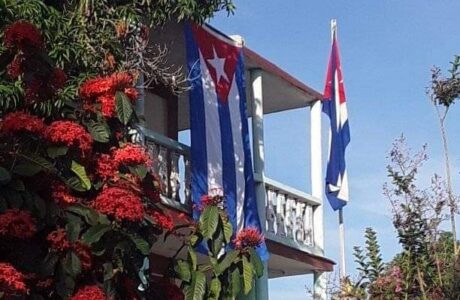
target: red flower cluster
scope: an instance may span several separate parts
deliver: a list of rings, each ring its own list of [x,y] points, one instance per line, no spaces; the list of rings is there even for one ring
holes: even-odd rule
[[[23,55],[17,55],[13,60],[7,67],[7,74],[13,79],[17,79],[23,72],[22,63],[23,65],[24,59]]]
[[[27,294],[27,287],[26,287],[24,275],[13,267],[10,263],[4,263],[0,262],[0,292],[4,293],[7,295]]]
[[[174,229],[174,224],[173,219],[169,216],[157,211],[153,211],[153,212],[151,215],[152,218],[156,224],[157,225],[161,228],[170,232],[172,232]]]
[[[7,134],[14,134],[21,133],[25,132],[32,133],[39,135],[43,134],[45,128],[45,124],[41,119],[26,112],[17,111],[6,114],[1,124],[0,132]]]
[[[101,179],[106,180],[112,178],[117,177],[117,173],[120,166],[127,166],[134,165],[143,164],[149,167],[152,163],[150,158],[148,154],[145,149],[141,146],[130,144],[128,144],[123,147],[112,150],[110,154],[101,154],[98,159],[96,163],[96,173]]]
[[[69,121],[55,121],[48,126],[45,131],[45,138],[50,142],[56,144],[64,145],[70,148],[78,148],[84,154],[89,152],[92,148],[93,140],[90,134],[80,125],[76,123]]]
[[[4,45],[10,50],[14,49],[18,49],[24,51],[30,50],[31,48],[35,48],[42,49],[44,45],[43,46],[43,41],[42,36],[39,30],[33,25],[27,22],[22,21],[18,21],[11,24],[5,29],[4,34]]]
[[[94,209],[101,213],[105,214],[114,218],[119,221],[140,221],[143,219],[144,209],[143,205],[139,196],[128,190],[117,187],[108,187],[99,194],[94,201],[93,205]]]
[[[22,239],[26,239],[32,237],[37,231],[36,225],[34,220],[29,212],[16,209],[7,209],[4,213],[0,215],[0,236]]]
[[[143,164],[150,168],[152,162],[147,152],[144,147],[137,145],[132,144],[128,144],[123,147],[116,149],[112,153],[113,162],[119,166],[122,165],[136,165]]]
[[[51,185],[51,196],[54,201],[58,204],[63,207],[65,207],[71,204],[77,203],[79,199],[71,194],[69,188],[63,183],[59,181],[54,181]]]
[[[105,300],[109,299],[107,297],[102,290],[98,286],[94,285],[92,286],[86,286],[79,289],[69,300],[89,300],[87,299],[94,300]]]
[[[110,118],[115,116],[115,95],[117,91],[124,92],[133,103],[137,100],[138,94],[135,88],[133,88],[133,76],[124,72],[116,73],[109,76],[91,79],[82,84],[80,88],[80,95],[87,107],[89,103],[95,102],[100,104],[102,113],[105,117]]]
[[[80,260],[82,270],[87,271],[91,269],[92,263],[92,258],[91,251],[89,246],[79,241],[76,241],[73,246],[72,248],[73,250],[77,255]]]
[[[248,228],[243,229],[237,233],[236,237],[233,241],[234,244],[236,249],[241,250],[242,250],[248,247],[252,247],[252,248],[256,247],[260,245],[264,242],[264,238],[262,234],[260,233],[258,229],[252,227],[248,227]]]
[[[92,257],[90,249],[86,244],[84,244],[80,241],[76,241],[75,243],[71,244],[67,238],[67,234],[65,230],[60,228],[48,234],[47,240],[50,244],[51,249],[55,251],[60,252],[66,251],[70,249],[73,250],[80,260],[82,269],[87,270],[91,269],[92,263]]]
[[[68,250],[71,246],[70,243],[67,238],[67,234],[65,230],[61,228],[58,229],[48,234],[47,239],[47,240],[50,244],[51,248],[52,249],[59,252]]]

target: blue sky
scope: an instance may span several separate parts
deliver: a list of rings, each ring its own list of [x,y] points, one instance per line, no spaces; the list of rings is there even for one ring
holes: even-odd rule
[[[421,179],[426,183],[433,172],[442,173],[442,155],[435,113],[425,94],[425,89],[430,78],[430,69],[434,64],[446,69],[453,54],[460,54],[460,38],[458,23],[459,1],[399,0],[374,1],[366,0],[340,1],[325,0],[319,1],[294,0],[288,1],[236,0],[237,10],[234,16],[228,17],[221,13],[210,23],[228,34],[238,34],[243,36],[248,46],[312,87],[322,92],[330,44],[329,20],[336,17],[338,23],[338,31],[348,105],[352,139],[347,155],[350,185],[351,201],[345,210],[347,258],[348,272],[353,273],[352,246],[363,244],[363,232],[366,227],[372,226],[378,233],[385,259],[390,259],[395,252],[399,250],[391,222],[391,215],[388,202],[382,195],[382,186],[386,179],[387,153],[393,140],[402,133],[406,135],[409,144],[415,149],[428,142],[430,160],[422,172]],[[267,116],[265,120],[266,136],[266,169],[268,176],[305,191],[310,192],[308,169],[308,128],[307,110],[297,110]],[[307,299],[305,288],[312,280],[310,276],[298,276],[270,281],[270,295],[273,300],[283,299],[288,300]],[[454,176],[454,184],[459,192],[460,148],[460,109],[457,104],[450,112],[448,127]],[[327,204],[325,210],[325,239],[327,256],[336,259],[338,255],[337,217]],[[293,145],[292,136],[300,136],[298,140]],[[290,136],[283,134],[288,129],[292,132]]]

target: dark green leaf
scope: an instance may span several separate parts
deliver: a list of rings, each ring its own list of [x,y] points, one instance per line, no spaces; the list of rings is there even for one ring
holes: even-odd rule
[[[33,198],[34,203],[34,207],[35,207],[38,213],[38,216],[42,218],[46,215],[47,209],[45,201],[39,196],[38,195],[34,195],[34,200]]]
[[[149,255],[150,251],[150,246],[148,242],[142,238],[130,235],[130,238],[133,242],[138,250],[144,255]]]
[[[219,279],[220,278],[213,277],[210,284],[210,292],[209,299],[212,300],[218,300],[221,290],[221,283]]]
[[[140,179],[144,179],[148,172],[148,171],[145,165],[138,165],[136,166],[129,166],[128,168],[130,172],[134,175],[137,175]]]
[[[49,173],[53,174],[57,173],[57,171],[53,164],[51,163],[47,160],[39,155],[32,153],[27,153],[23,154],[18,154],[20,157],[38,166],[43,170]]]
[[[9,187],[17,191],[18,191],[22,192],[25,191],[25,186],[22,180],[16,179],[14,179],[10,181],[8,185]]]
[[[116,93],[116,108],[118,119],[125,125],[127,125],[130,120],[133,113],[133,109],[129,99],[126,95],[125,93],[119,91],[117,92]]]
[[[54,159],[55,158],[61,156],[66,155],[68,151],[68,147],[64,146],[52,146],[47,148],[47,153],[49,157]]]
[[[91,134],[95,141],[103,143],[107,143],[109,141],[110,135],[110,131],[107,125],[100,123],[92,122],[87,124],[87,128],[90,134]]]
[[[72,160],[71,169],[73,173],[77,175],[81,182],[82,187],[86,190],[90,190],[91,188],[91,184],[90,180],[87,175],[84,167],[78,163]]]
[[[72,251],[71,250],[64,258],[62,264],[65,272],[75,278],[81,273],[81,263],[79,257]]]
[[[78,238],[80,234],[81,228],[81,224],[78,222],[74,221],[71,221],[66,224],[66,231],[68,239],[72,242],[75,242]]]
[[[82,241],[87,244],[91,244],[97,242],[101,239],[103,235],[112,229],[110,225],[99,224],[91,227],[84,233],[82,237]]]
[[[56,265],[59,259],[59,257],[58,255],[53,253],[49,253],[45,258],[41,265],[40,272],[40,273],[43,277],[47,277],[53,275],[56,267]]]
[[[233,233],[233,228],[231,222],[222,220],[223,226],[223,230],[225,241],[227,244],[231,242],[231,240]]]
[[[0,167],[0,183],[6,183],[11,180],[11,176],[9,171],[6,169],[2,167]]]
[[[38,165],[30,163],[20,163],[16,165],[13,170],[13,173],[22,176],[31,176],[35,175],[41,171],[43,169]]]

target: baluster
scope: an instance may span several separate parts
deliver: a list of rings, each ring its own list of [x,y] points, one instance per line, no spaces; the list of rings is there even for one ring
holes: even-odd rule
[[[184,166],[185,170],[183,171],[185,172],[184,179],[184,195],[185,197],[183,205],[184,204],[191,207],[191,163],[189,157],[186,155],[183,156],[184,160]]]
[[[162,186],[163,194],[167,196],[169,196],[168,172],[168,159],[167,161],[168,154],[168,150],[166,147],[159,145],[158,158],[158,169],[157,173],[161,182]]]
[[[304,227],[303,216],[305,209],[306,204],[299,201],[298,200],[296,207],[296,228],[295,233],[296,231],[295,237],[298,242],[304,243]]]
[[[276,201],[277,199],[276,216],[276,221],[277,227],[276,234],[280,236],[286,236],[286,231],[285,224],[284,219],[285,221],[285,210],[284,212],[285,204],[286,200],[284,195],[278,192],[277,191],[277,196]]]
[[[308,204],[306,207],[304,214],[304,228],[305,244],[309,245],[313,245],[313,210],[312,206]]]
[[[287,232],[287,236],[293,239],[294,239],[294,235],[295,217],[295,211],[296,209],[295,204],[295,200],[288,196],[287,198],[286,211],[286,219],[285,217]]]
[[[175,151],[171,150],[173,151],[170,151],[170,171],[169,182],[171,190],[170,189],[171,199],[180,202],[180,197],[179,193],[180,187],[180,183],[179,164],[180,154]]]
[[[271,189],[267,187],[266,188],[266,193],[267,193],[266,197],[267,201],[266,208],[266,220],[267,222],[266,227],[268,232],[270,232],[275,233],[276,215],[275,209],[276,207],[275,203],[276,199],[276,192]]]

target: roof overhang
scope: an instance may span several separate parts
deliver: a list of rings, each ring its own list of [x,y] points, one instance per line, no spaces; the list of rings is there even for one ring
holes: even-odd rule
[[[252,96],[250,78],[250,73],[252,69],[258,69],[262,70],[262,88],[264,108],[264,114],[267,114],[309,106],[313,102],[322,98],[321,94],[300,81],[246,46],[244,46],[243,50],[245,66],[246,84],[246,98],[248,103],[248,115],[251,115],[251,101],[248,101]],[[180,68],[187,73],[186,55],[186,49],[183,23],[170,23],[152,32],[151,38],[155,43],[166,46],[169,51],[167,58],[167,64],[173,64],[176,68]],[[188,93],[186,92],[179,95],[178,130],[189,129],[189,106]]]

